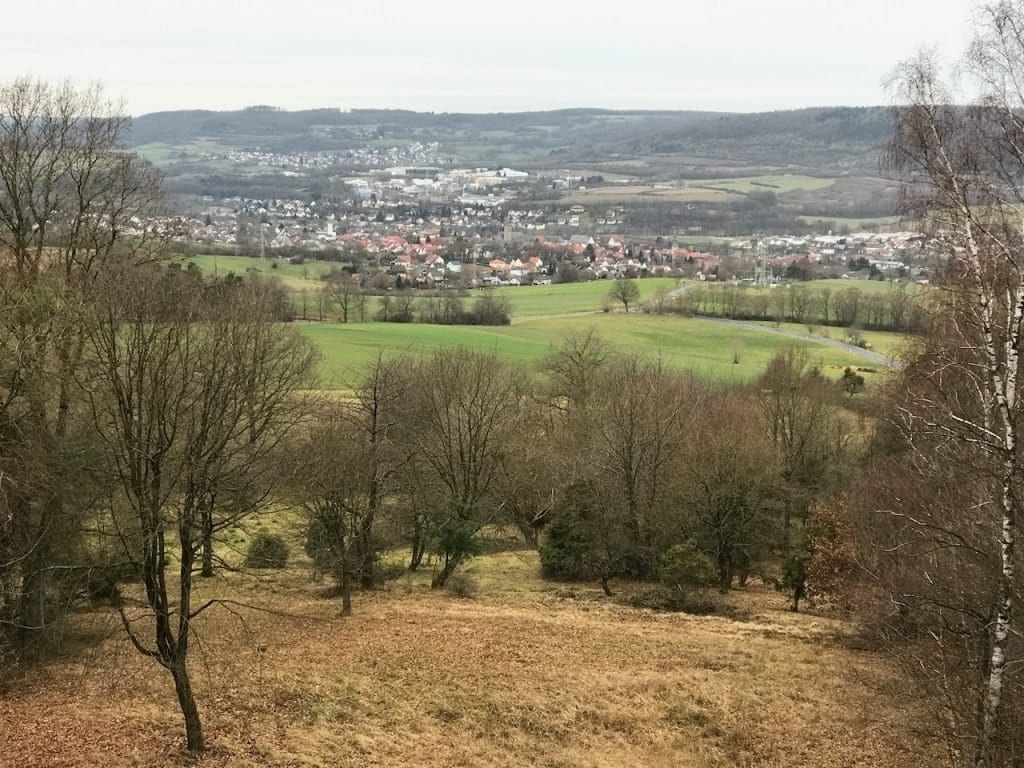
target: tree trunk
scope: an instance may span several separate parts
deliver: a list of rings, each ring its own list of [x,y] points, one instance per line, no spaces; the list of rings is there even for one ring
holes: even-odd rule
[[[422,562],[425,551],[426,543],[423,528],[423,522],[418,518],[415,524],[411,546],[411,558],[409,567],[411,571],[416,571]]]
[[[608,597],[613,597],[614,595],[610,587],[609,583],[609,579],[606,575],[600,578],[600,583],[604,593]]]
[[[442,570],[434,576],[431,584],[432,588],[443,588],[452,574],[456,570],[461,558],[454,556],[446,556],[445,560],[445,564]]]
[[[33,640],[37,638],[45,625],[46,619],[45,605],[46,583],[45,572],[30,564],[21,581],[21,591],[18,607],[18,644],[20,653],[28,655]]]
[[[728,555],[722,553],[717,556],[716,561],[718,574],[719,590],[724,593],[730,589],[733,579],[733,567]]]
[[[416,571],[419,567],[421,565],[425,550],[425,545],[420,542],[414,542],[412,548],[409,570]]]
[[[187,748],[190,752],[199,753],[203,751],[205,746],[199,712],[195,700],[186,666],[183,661],[171,665],[170,670],[174,680],[179,705],[185,721]]]
[[[208,503],[204,503],[202,514],[202,560],[201,577],[206,578],[214,577],[213,556],[213,500]]]
[[[1002,706],[1002,692],[1007,661],[1007,648],[1011,632],[1015,568],[1016,503],[1013,494],[1013,484],[1016,473],[1016,458],[1011,454],[1005,461],[1002,495],[1002,523],[1000,541],[1000,560],[1001,570],[998,582],[998,603],[989,666],[986,695],[983,710],[982,732],[976,762],[977,768],[990,768],[993,764],[993,744],[999,725],[999,717]],[[1009,436],[1007,441],[1011,446],[1015,446],[1015,436]]]
[[[352,614],[351,591],[351,577],[347,562],[342,568],[341,581],[342,603],[342,616],[349,616]]]
[[[358,537],[358,547],[360,559],[359,566],[359,573],[360,587],[365,590],[373,589],[375,580],[374,565],[373,538],[372,534],[373,518],[372,513],[365,516],[362,521]]]

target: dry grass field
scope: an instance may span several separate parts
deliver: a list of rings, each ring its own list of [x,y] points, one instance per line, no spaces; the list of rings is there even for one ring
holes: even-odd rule
[[[717,202],[735,199],[739,199],[738,193],[725,189],[716,189],[709,186],[643,185],[632,184],[628,185],[606,186],[574,191],[562,199],[569,203],[586,205],[590,204],[601,205],[613,203],[632,203],[648,201],[673,202]]]
[[[202,585],[201,592],[260,604],[273,612],[210,610],[201,620],[192,665],[210,749],[198,764],[208,766],[533,766],[576,768],[756,766],[859,766],[875,768],[933,764],[926,747],[909,732],[910,712],[888,693],[892,675],[874,654],[846,649],[838,640],[849,628],[837,619],[787,612],[783,597],[760,587],[733,595],[741,619],[654,613],[601,600],[596,590],[541,582],[535,552],[506,552],[483,557],[469,564],[482,589],[475,599],[461,599],[427,588],[426,575],[400,579],[371,594],[356,594],[354,617],[340,618],[337,603],[299,567],[264,577],[224,575]],[[17,685],[0,700],[0,764],[23,768],[189,765],[169,675],[131,649],[105,609],[77,617],[68,638],[78,651]]]

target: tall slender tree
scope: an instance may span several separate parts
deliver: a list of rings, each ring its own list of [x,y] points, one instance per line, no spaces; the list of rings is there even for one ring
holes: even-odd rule
[[[966,107],[957,106],[933,57],[923,53],[901,65],[894,80],[896,130],[890,153],[894,166],[907,176],[905,201],[943,247],[947,262],[941,289],[934,294],[937,312],[930,341],[902,378],[895,421],[926,467],[949,445],[957,445],[958,460],[975,468],[973,488],[951,530],[992,532],[980,542],[991,568],[991,593],[976,596],[985,602],[971,608],[988,619],[972,628],[973,646],[981,659],[961,694],[976,703],[976,716],[966,733],[958,734],[960,762],[984,768],[1013,764],[1012,750],[1005,749],[1006,734],[1020,728],[1020,680],[1016,677],[1023,653],[1016,607],[1021,587],[1017,546],[1021,523],[1022,351],[1024,328],[1024,241],[1020,211],[1024,193],[1024,3],[1014,0],[986,5],[963,65],[980,95]],[[938,621],[939,610],[933,602],[919,604],[922,617]],[[947,652],[939,633],[933,656]],[[909,511],[894,498],[894,512],[905,515]]]

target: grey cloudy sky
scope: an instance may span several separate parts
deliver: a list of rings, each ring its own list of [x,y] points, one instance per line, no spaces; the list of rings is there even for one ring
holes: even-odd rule
[[[530,0],[501,3],[474,0],[392,0],[385,2],[290,0],[176,0],[169,2],[110,0],[8,1],[0,12],[0,71],[5,79],[25,73],[49,80],[102,81],[110,96],[123,99],[129,114],[185,108],[227,109],[266,103],[291,109],[314,107],[380,107],[438,111],[509,111],[579,106],[753,111],[815,105],[888,103],[881,83],[897,62],[925,44],[953,59],[966,44],[974,3],[966,0],[628,0],[589,3]]]

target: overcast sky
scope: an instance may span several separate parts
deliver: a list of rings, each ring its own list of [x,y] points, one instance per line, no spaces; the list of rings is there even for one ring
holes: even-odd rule
[[[889,103],[881,84],[897,62],[926,44],[952,59],[964,48],[975,4],[968,0],[659,0],[623,0],[619,2],[400,0],[355,3],[350,0],[171,0],[9,0],[0,13],[0,71],[4,80],[24,73],[49,80],[100,81],[130,114],[185,108],[232,109],[259,103],[289,108],[352,107],[402,108],[429,111],[511,111],[581,106],[752,111],[807,106]]]

